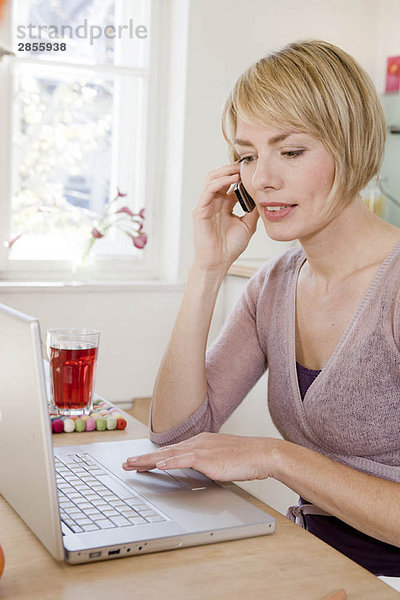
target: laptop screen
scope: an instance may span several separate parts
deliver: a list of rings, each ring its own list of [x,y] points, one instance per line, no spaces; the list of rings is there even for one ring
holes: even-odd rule
[[[56,559],[63,560],[64,554],[59,516],[50,427],[48,416],[47,398],[44,374],[39,323],[36,319],[0,304],[0,458],[0,490],[4,497]]]

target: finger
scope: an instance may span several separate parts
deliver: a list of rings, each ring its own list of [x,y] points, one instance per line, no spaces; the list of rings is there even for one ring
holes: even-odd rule
[[[214,194],[217,192],[221,192],[225,190],[225,193],[229,191],[230,187],[236,183],[240,178],[240,173],[232,173],[234,174],[225,175],[213,180],[206,183],[203,191],[207,194]]]
[[[165,446],[164,446],[150,452],[143,454],[138,455],[134,455],[128,458],[135,460],[141,459],[150,460],[154,457],[161,453],[167,452],[169,450],[175,447],[178,444],[173,444]]]
[[[121,465],[122,467],[122,469],[126,471],[136,470],[138,469],[135,469],[129,465],[127,461],[126,461]]]
[[[240,164],[236,162],[237,163],[233,163],[219,167],[216,169],[211,170],[206,174],[205,178],[205,182],[209,182],[221,176],[227,175],[240,172]]]
[[[171,446],[167,447],[164,447],[154,452],[146,454],[128,457],[124,464],[131,470],[147,469],[151,468],[155,468],[157,461],[161,460],[167,455],[168,457],[173,455],[175,452],[179,452],[179,450],[175,450],[175,446]]]
[[[194,210],[194,214],[198,213],[198,211],[208,207],[218,208],[225,205],[225,201],[232,208],[236,204],[237,200],[235,196],[227,193],[231,186],[239,181],[239,174],[234,174],[229,176],[219,178],[219,179],[209,183],[205,186],[201,195],[199,201]]]
[[[155,466],[153,467],[144,467],[140,468],[136,466],[131,466],[126,462],[125,462],[121,464],[123,470],[127,471],[146,472],[151,470],[155,468]]]
[[[249,230],[253,234],[254,234],[257,228],[257,223],[260,216],[256,208],[249,213],[245,213],[242,217],[240,217],[243,222],[245,223]]]
[[[192,468],[202,473],[212,479],[227,480],[231,480],[231,477],[227,478],[224,473],[224,469],[215,464],[214,453],[210,457],[210,452],[196,450],[195,451],[177,455],[173,457],[159,461],[156,465],[157,469],[164,470],[183,469]]]
[[[162,454],[156,453],[156,456],[149,455],[128,457],[123,464],[123,467],[125,470],[154,469],[156,462],[162,458]]]
[[[190,453],[181,454],[168,458],[163,458],[155,464],[158,469],[164,469],[193,468],[195,463],[195,456],[194,452],[188,452]]]

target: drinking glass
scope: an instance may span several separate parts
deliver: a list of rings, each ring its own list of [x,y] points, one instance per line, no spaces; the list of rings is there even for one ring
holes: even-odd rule
[[[98,329],[78,328],[67,328],[63,329],[48,329],[47,334],[47,349],[50,366],[50,374],[53,409],[61,415],[70,416],[86,415],[92,413],[95,373],[99,343],[100,333]]]

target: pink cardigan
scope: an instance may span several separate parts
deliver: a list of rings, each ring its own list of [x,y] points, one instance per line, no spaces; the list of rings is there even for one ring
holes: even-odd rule
[[[207,352],[206,364],[208,387],[207,395],[198,410],[184,422],[162,434],[150,433],[151,440],[161,445],[180,441],[203,431],[216,432],[240,403],[268,368],[268,405],[273,422],[284,439],[314,450],[350,467],[400,483],[400,241],[381,265],[333,353],[317,378],[311,385],[302,401],[297,378],[295,348],[295,300],[298,272],[305,258],[302,250],[292,249],[266,263],[251,279],[228,319],[220,335]]]

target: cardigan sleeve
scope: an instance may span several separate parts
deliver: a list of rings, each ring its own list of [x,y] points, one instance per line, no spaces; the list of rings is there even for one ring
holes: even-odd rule
[[[257,326],[257,304],[270,263],[266,263],[250,280],[230,314],[219,336],[206,352],[206,362],[207,393],[200,407],[185,421],[165,432],[155,434],[151,429],[151,413],[150,416],[150,439],[154,442],[161,445],[176,443],[204,431],[217,432],[267,369],[267,357],[260,343]]]

